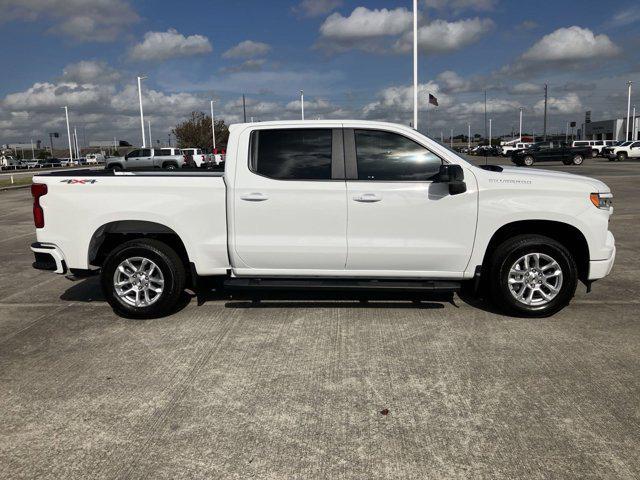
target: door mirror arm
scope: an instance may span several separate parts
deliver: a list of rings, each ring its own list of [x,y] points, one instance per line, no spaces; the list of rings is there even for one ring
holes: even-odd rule
[[[464,181],[464,173],[461,166],[452,164],[444,164],[440,166],[439,172],[436,178],[436,183],[447,183],[449,188],[449,195],[455,195],[466,192],[467,188],[466,184]]]

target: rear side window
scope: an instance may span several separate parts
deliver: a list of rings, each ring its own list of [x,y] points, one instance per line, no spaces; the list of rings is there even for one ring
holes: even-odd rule
[[[430,181],[438,173],[442,162],[440,158],[421,145],[401,135],[395,133],[376,130],[355,130],[355,136],[358,180],[407,181]]]
[[[161,149],[160,151],[160,155],[163,156],[169,156],[173,155],[173,153],[172,149]]]
[[[253,131],[251,139],[252,143],[251,170],[256,173],[271,178],[285,180],[331,180],[332,144],[332,129],[279,129],[277,130],[263,130]]]

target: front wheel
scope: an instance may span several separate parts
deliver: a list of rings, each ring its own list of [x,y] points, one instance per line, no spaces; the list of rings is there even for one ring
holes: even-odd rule
[[[625,152],[619,152],[617,156],[618,161],[625,161],[627,158],[627,153]]]
[[[528,155],[524,157],[523,161],[524,165],[528,166],[532,166],[534,164],[534,160],[533,156],[529,155]]]
[[[572,159],[572,164],[575,165],[582,165],[584,160],[584,157],[581,155],[575,155]]]
[[[575,261],[568,250],[560,243],[548,237],[537,235],[520,235],[505,241],[497,248],[489,266],[489,276],[491,297],[497,306],[511,315],[529,317],[544,317],[552,315],[567,306],[575,293],[578,277]]]
[[[103,265],[101,273],[101,284],[103,292],[108,302],[117,314],[129,318],[157,318],[171,313],[176,306],[185,288],[186,278],[184,263],[173,249],[163,242],[153,239],[137,239],[124,243],[109,254]]]

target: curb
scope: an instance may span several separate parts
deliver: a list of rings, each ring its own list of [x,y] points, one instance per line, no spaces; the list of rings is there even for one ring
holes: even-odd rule
[[[31,187],[31,184],[25,184],[27,185],[12,186],[4,187],[0,187],[0,192],[7,191],[22,189]]]

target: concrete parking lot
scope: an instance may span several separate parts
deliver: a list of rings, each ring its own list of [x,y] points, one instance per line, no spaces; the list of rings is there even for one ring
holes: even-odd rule
[[[116,317],[102,298],[96,278],[73,283],[61,276],[32,270],[29,245],[34,239],[29,190],[0,192],[0,478],[19,478],[481,478],[502,479],[594,478],[640,479],[640,162],[612,163],[595,158],[579,168],[547,163],[541,167],[584,174],[604,180],[615,192],[615,211],[611,226],[618,243],[618,260],[611,276],[595,284],[593,293],[587,295],[582,285],[572,305],[552,318],[537,320],[511,318],[459,299],[427,299],[419,304],[403,299],[372,298],[369,304],[350,299],[316,297],[273,299],[259,304],[212,295],[201,303],[194,299],[173,317],[137,322]]]

